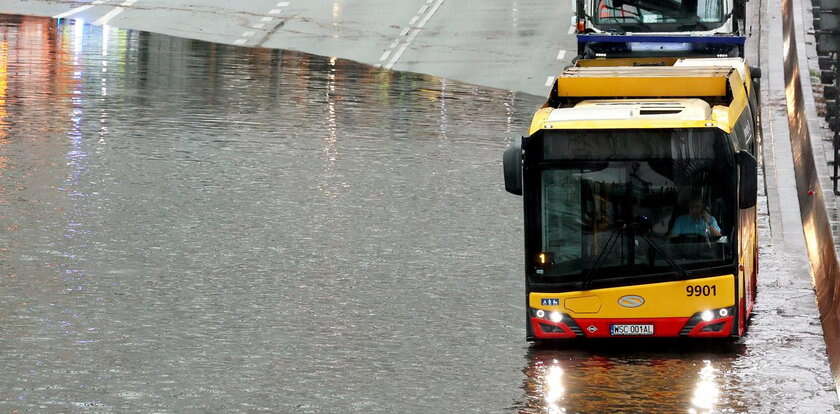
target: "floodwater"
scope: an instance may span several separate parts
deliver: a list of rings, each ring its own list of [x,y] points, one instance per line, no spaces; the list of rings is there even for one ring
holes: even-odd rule
[[[805,259],[790,257],[769,243],[767,212],[763,206],[760,291],[749,335],[739,343],[647,342],[601,342],[545,347],[524,342],[521,199],[503,192],[500,155],[512,138],[524,133],[540,98],[414,74],[388,72],[352,62],[285,51],[240,48],[40,18],[0,16],[0,300],[0,412],[250,412],[313,413],[434,412],[595,413],[830,412],[837,407]]]

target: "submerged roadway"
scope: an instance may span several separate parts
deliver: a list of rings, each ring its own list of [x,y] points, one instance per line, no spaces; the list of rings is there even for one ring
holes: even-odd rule
[[[334,56],[395,70],[434,74],[452,80],[542,95],[562,62],[567,62],[576,54],[576,42],[571,34],[573,9],[571,0],[516,0],[498,1],[422,0],[401,1],[377,0],[354,1],[350,0],[250,0],[246,2],[162,0],[93,1],[5,0],[0,5],[0,13],[36,15],[79,19],[99,25],[109,25],[225,44],[301,51],[326,56]]]
[[[512,60],[489,58],[480,64],[467,54],[415,50],[426,33],[414,35],[410,47],[388,47],[411,22],[439,28],[439,41],[475,44],[476,36],[444,33],[444,22],[471,34],[498,25],[468,19],[456,1],[416,2],[395,19],[378,17],[375,3],[358,10],[338,1],[302,10],[258,44],[282,47],[282,29],[311,42],[312,51],[329,55],[328,46],[367,64],[285,50],[257,49],[233,36],[248,22],[283,13],[234,10],[195,4],[179,7],[138,0],[118,13],[97,3],[3,2],[4,11],[51,16],[75,10],[84,21],[6,15],[0,18],[0,229],[0,368],[0,410],[7,412],[265,412],[328,413],[369,412],[666,413],[826,413],[838,410],[806,259],[774,202],[790,178],[776,154],[780,104],[772,92],[782,80],[771,70],[766,74],[764,150],[768,193],[760,201],[760,294],[748,336],[738,343],[609,342],[538,348],[523,341],[521,200],[503,192],[500,155],[512,138],[524,132],[541,98],[545,75],[559,68],[557,51],[536,68],[521,53],[545,54],[533,44],[569,45],[564,20],[556,37],[531,21],[527,52],[512,38],[498,40]],[[176,16],[183,37],[206,31],[223,45],[90,24],[109,15],[108,24],[131,18],[135,27],[150,29]],[[515,16],[518,23],[569,10],[513,1],[468,12]],[[755,40],[754,59],[770,65],[766,48],[777,28],[767,24]],[[491,88],[428,75],[389,71],[373,66],[397,57],[393,69],[423,70],[500,88]],[[357,29],[331,27],[325,9]],[[777,22],[779,11],[765,5],[761,15]],[[243,22],[227,26],[230,15]]]

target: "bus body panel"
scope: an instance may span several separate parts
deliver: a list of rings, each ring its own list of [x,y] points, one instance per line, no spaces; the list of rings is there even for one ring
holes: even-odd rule
[[[731,337],[743,310],[743,299],[735,300],[739,294],[735,284],[744,282],[730,275],[582,291],[554,293],[530,292],[529,297],[529,328],[535,339],[552,339],[615,337],[612,332],[613,326],[651,326],[651,332],[637,335],[625,334],[620,336],[689,337]],[[563,317],[556,319],[552,318],[553,312],[559,312]]]
[[[565,313],[574,318],[638,318],[689,317],[698,312],[709,309],[730,307],[736,305],[734,275],[720,276],[641,285],[634,285],[592,290],[556,293],[531,292],[529,296],[529,306],[533,309],[541,309],[547,312],[558,311]]]

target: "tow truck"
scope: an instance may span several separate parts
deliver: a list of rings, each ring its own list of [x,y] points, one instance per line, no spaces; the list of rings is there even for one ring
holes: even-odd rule
[[[744,53],[744,41],[746,34],[746,0],[576,0],[575,23],[578,40],[578,56],[582,58],[638,56],[647,55],[673,56],[742,57]]]

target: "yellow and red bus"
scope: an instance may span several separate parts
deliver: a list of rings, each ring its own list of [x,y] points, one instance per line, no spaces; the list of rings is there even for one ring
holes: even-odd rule
[[[744,335],[755,300],[757,266],[756,213],[757,187],[757,101],[754,80],[758,75],[740,58],[674,59],[629,59],[581,60],[558,75],[545,105],[535,113],[528,135],[504,151],[505,186],[508,192],[522,196],[524,211],[527,340],[626,337],[738,337]]]

